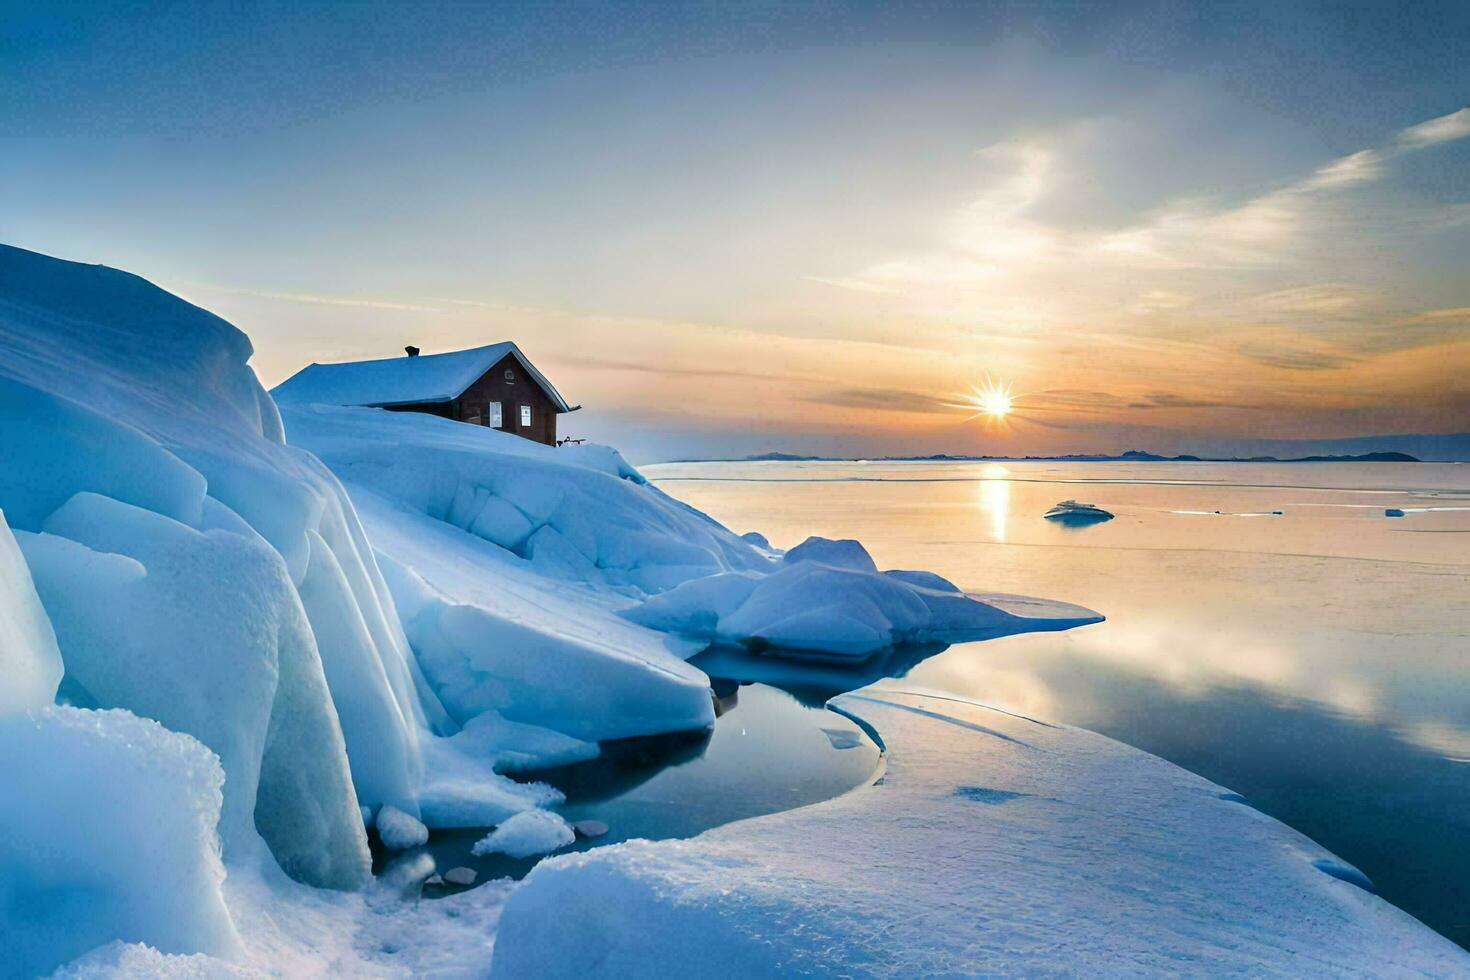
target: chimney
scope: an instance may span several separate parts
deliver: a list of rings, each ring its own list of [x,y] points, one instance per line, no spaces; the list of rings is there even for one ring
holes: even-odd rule
[[[408,357],[417,357],[421,350],[415,346],[409,345],[404,348]]]

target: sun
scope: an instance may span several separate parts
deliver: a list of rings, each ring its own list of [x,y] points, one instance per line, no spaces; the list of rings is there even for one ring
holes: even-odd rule
[[[995,379],[987,378],[983,386],[974,386],[954,407],[965,409],[972,412],[972,417],[984,416],[992,420],[1002,420],[1013,411],[1014,396],[1009,384]]]
[[[1012,396],[1008,387],[996,382],[988,382],[986,387],[976,391],[975,398],[975,403],[983,414],[996,418],[1005,417],[1012,410]]]

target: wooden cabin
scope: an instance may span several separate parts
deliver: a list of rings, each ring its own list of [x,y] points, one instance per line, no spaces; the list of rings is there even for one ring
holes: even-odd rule
[[[416,347],[408,346],[405,357],[366,361],[310,364],[271,391],[281,403],[310,403],[381,408],[392,411],[412,411],[494,428],[548,445],[557,445],[557,417],[581,407],[569,405],[556,389],[511,341],[471,349],[423,356]]]

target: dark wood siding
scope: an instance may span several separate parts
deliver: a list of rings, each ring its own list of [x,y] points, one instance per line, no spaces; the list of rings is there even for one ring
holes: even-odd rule
[[[454,417],[464,422],[478,416],[479,424],[488,425],[490,421],[487,410],[489,403],[499,401],[502,407],[502,430],[548,445],[555,445],[557,435],[557,414],[552,400],[520,365],[513,355],[507,355],[468,388],[454,404]],[[530,406],[532,423],[527,427],[520,424],[522,406]]]
[[[442,402],[440,403],[425,403],[390,406],[384,406],[389,411],[403,411],[434,415],[446,418],[456,419],[453,402]]]

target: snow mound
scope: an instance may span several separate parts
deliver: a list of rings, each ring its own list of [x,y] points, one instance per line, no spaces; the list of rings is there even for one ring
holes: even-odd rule
[[[478,856],[499,853],[515,858],[524,858],[547,854],[573,843],[576,835],[571,826],[559,815],[546,810],[525,811],[510,818],[473,846],[472,853]]]
[[[0,719],[0,930],[5,935],[2,973],[18,976],[40,976],[97,946],[118,939],[143,942],[166,952],[232,957],[240,953],[240,943],[220,891],[224,875],[214,829],[220,808],[223,775],[215,757],[197,741],[125,712],[51,707]]]
[[[346,485],[373,490],[402,507],[456,527],[501,548],[542,575],[627,590],[631,594],[661,591],[689,578],[727,570],[768,568],[771,560],[711,520],[650,486],[614,451],[602,446],[549,447],[503,432],[415,413],[312,405],[285,405],[283,416],[290,440],[319,456]]]
[[[714,721],[706,676],[683,661],[700,647],[636,625],[616,613],[645,592],[631,582],[669,582],[734,566],[771,563],[714,523],[648,487],[616,453],[602,447],[550,448],[500,432],[422,415],[312,406],[286,410],[289,437],[320,455],[343,478],[366,528],[425,681],[454,724],[464,725],[491,711],[503,720],[560,734],[578,743],[704,727]],[[524,767],[497,748],[498,766]]]
[[[1097,614],[1071,607],[1071,615],[1021,616],[958,590],[953,584],[932,573],[898,570],[879,573],[871,558],[858,542],[811,538],[785,555],[780,569],[766,575],[730,572],[690,581],[625,611],[628,619],[656,629],[713,642],[739,644],[757,651],[861,660],[899,644],[924,641],[953,641],[1037,629],[1059,629],[1099,621]]]
[[[688,841],[630,842],[541,862],[503,908],[491,976],[579,977],[588,975],[753,976],[1175,975],[1457,975],[1470,971],[1470,955],[1389,904],[1320,867],[1330,854],[1208,782],[1158,759],[1092,733],[1042,723],[952,699],[876,690],[836,698],[833,707],[875,727],[889,752],[884,779],[831,801],[721,827]]]

